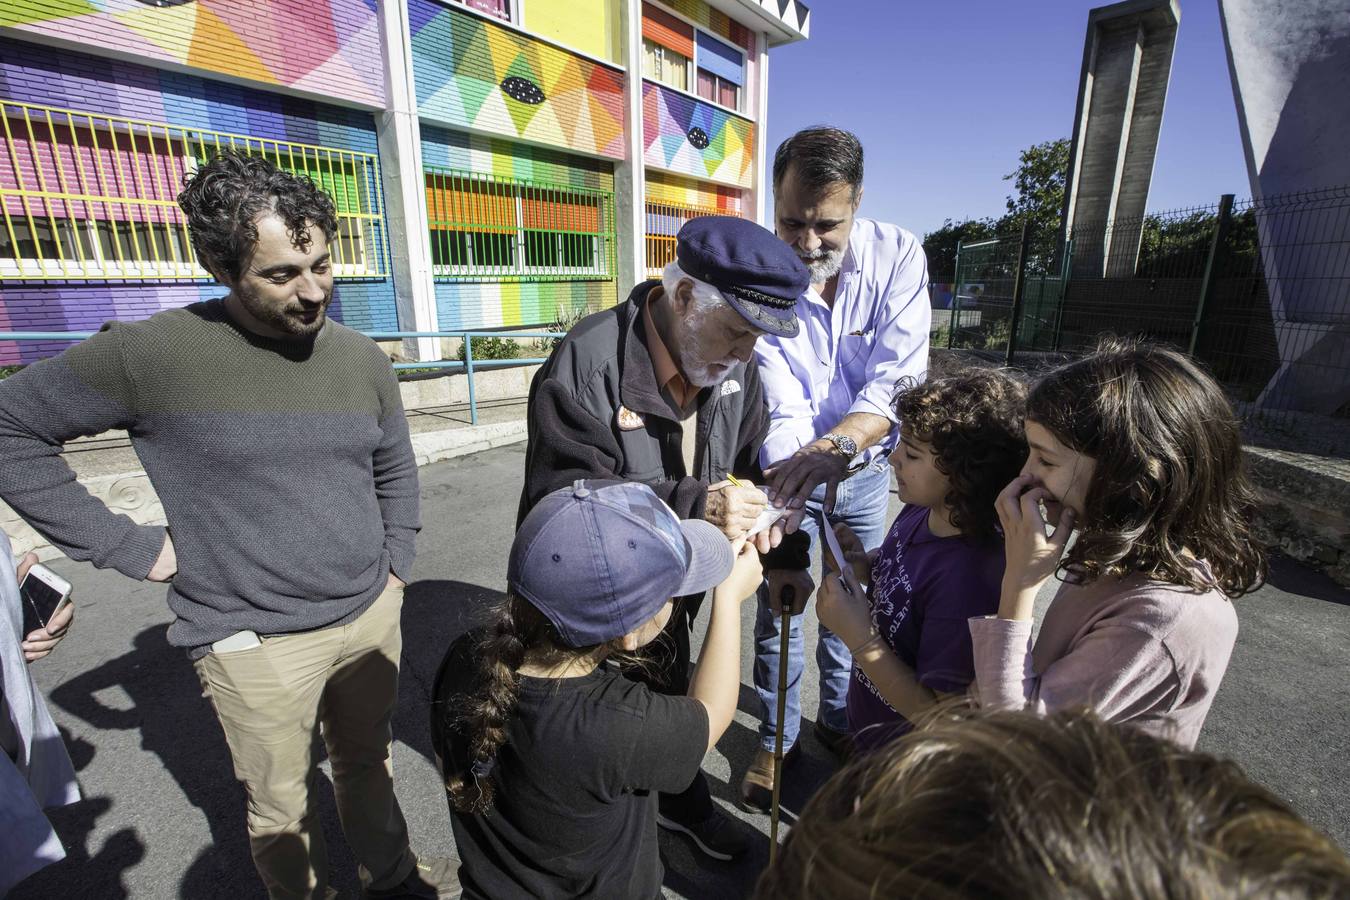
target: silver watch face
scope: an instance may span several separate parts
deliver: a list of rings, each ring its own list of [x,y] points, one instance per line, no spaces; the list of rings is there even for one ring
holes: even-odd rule
[[[829,438],[839,451],[850,458],[857,455],[858,450],[856,442],[850,437],[843,435],[829,435]]]

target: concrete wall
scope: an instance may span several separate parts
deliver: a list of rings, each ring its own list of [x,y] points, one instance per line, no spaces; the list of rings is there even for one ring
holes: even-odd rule
[[[1230,70],[1253,196],[1282,364],[1259,401],[1265,406],[1329,414],[1350,403],[1350,188],[1350,29],[1350,8],[1344,0],[1301,0],[1297,4],[1272,0],[1220,0]],[[1295,205],[1272,199],[1293,193],[1310,194]]]

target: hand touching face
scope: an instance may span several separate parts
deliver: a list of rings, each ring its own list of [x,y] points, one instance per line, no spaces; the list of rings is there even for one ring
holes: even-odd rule
[[[1079,523],[1083,522],[1088,489],[1095,469],[1095,460],[1091,457],[1071,449],[1065,445],[1048,429],[1033,420],[1026,420],[1026,433],[1029,446],[1028,459],[1020,474],[1030,477],[1032,483],[1046,491],[1045,502],[1049,524],[1057,524],[1061,509],[1073,510]]]

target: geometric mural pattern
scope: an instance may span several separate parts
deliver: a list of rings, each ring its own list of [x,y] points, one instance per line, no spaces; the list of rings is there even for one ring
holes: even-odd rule
[[[161,69],[0,37],[0,97],[19,103],[79,108],[88,112],[145,121],[170,121],[182,126],[249,135],[272,140],[319,145],[369,154],[378,153],[374,118],[370,113]],[[204,282],[117,283],[55,282],[8,283],[0,296],[0,330],[95,331],[109,320],[135,321],[164,310],[223,295],[223,286]],[[332,315],[349,326],[365,330],[395,330],[398,325],[393,283],[388,276],[340,281],[335,291]],[[21,348],[0,345],[0,365],[31,361],[59,351],[64,345],[23,344]]]
[[[739,190],[697,181],[657,171],[650,171],[646,174],[645,183],[646,200],[651,203],[715,210],[727,215],[740,215],[742,210],[742,194]]]
[[[162,5],[141,0],[3,0],[0,4],[0,25],[89,45],[105,47],[144,58],[175,63],[271,85],[279,85],[379,107],[385,103],[377,0],[290,0],[286,2],[257,2],[253,0],[190,0]],[[297,34],[297,21],[304,22],[303,34]]]
[[[623,73],[428,0],[411,0],[409,7],[415,81],[419,114],[440,123],[618,159],[623,158]]]
[[[644,160],[647,165],[736,186],[751,187],[753,173],[755,128],[752,122],[684,94],[650,82],[643,82],[643,132]]]

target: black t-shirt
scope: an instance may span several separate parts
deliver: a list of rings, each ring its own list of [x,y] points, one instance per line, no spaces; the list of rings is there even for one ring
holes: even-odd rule
[[[494,806],[483,816],[450,811],[465,898],[659,898],[663,873],[657,846],[657,792],[680,792],[693,781],[706,751],[709,724],[705,708],[694,698],[659,695],[603,666],[585,676],[561,679],[521,678],[518,704],[492,774],[496,787]],[[436,683],[432,733],[447,771],[462,771],[467,765],[467,736],[447,723],[444,711],[474,686],[473,636],[452,645]]]

